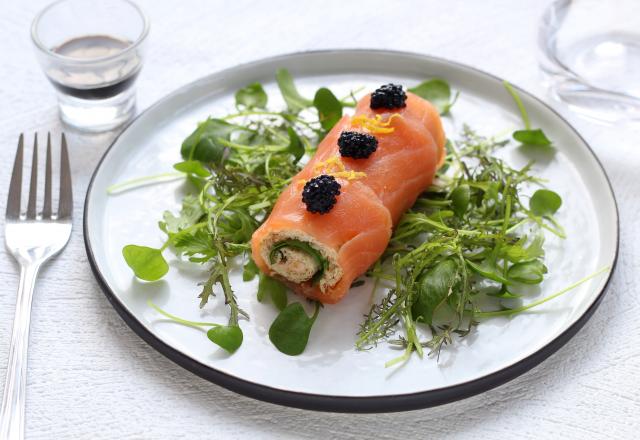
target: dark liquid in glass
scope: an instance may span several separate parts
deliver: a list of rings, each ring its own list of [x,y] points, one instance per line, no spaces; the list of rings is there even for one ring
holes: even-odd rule
[[[118,66],[106,70],[97,68],[93,71],[88,71],[84,67],[77,72],[69,71],[59,78],[48,77],[56,89],[68,95],[83,99],[105,99],[113,97],[128,89],[135,80],[140,70],[140,65],[136,58],[122,61]],[[131,42],[118,39],[104,35],[89,35],[70,40],[52,49],[52,51],[64,56],[81,60],[87,60],[106,57],[118,54],[130,46]]]

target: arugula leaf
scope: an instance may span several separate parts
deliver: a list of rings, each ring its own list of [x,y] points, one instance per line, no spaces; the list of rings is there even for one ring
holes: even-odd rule
[[[548,270],[544,264],[540,260],[536,259],[536,260],[515,264],[510,267],[507,272],[507,276],[510,280],[526,284],[538,284],[542,282],[544,277]]]
[[[282,311],[287,305],[288,300],[287,293],[287,289],[285,285],[279,281],[260,272],[259,277],[259,283],[257,295],[258,302],[264,302],[265,298],[269,297],[278,310]]]
[[[122,248],[123,256],[128,266],[133,270],[136,277],[146,281],[155,281],[161,279],[167,272],[169,267],[162,254],[162,250],[144,246],[128,245]]]
[[[286,150],[293,155],[296,163],[304,156],[305,152],[304,147],[300,138],[294,129],[290,127],[287,127],[287,131],[289,139],[289,144]]]
[[[269,338],[276,348],[283,353],[291,356],[295,356],[301,354],[307,345],[311,329],[318,315],[320,307],[319,303],[315,302],[315,310],[313,315],[309,317],[300,303],[296,302],[290,304],[280,312],[270,327],[269,332]]]
[[[551,216],[562,206],[562,198],[556,193],[550,190],[544,189],[539,189],[532,196],[529,203],[530,209],[532,213],[538,216]]]
[[[243,106],[248,109],[257,108],[265,108],[268,101],[268,97],[262,86],[259,82],[255,82],[237,91],[235,95],[236,106]]]
[[[210,176],[211,174],[202,164],[202,162],[195,160],[188,160],[174,164],[174,169],[186,173],[196,175],[196,176],[205,178]]]
[[[469,205],[470,197],[470,187],[466,184],[462,184],[453,190],[450,196],[454,213],[459,217],[462,217],[467,210]]]
[[[282,96],[286,103],[289,110],[293,113],[297,113],[303,109],[312,105],[313,102],[301,96],[295,85],[292,77],[288,70],[284,69],[278,69],[276,73],[276,80]]]
[[[451,100],[451,91],[450,86],[447,81],[439,78],[436,78],[423,82],[416,86],[407,90],[431,102],[438,110],[441,115],[447,114],[456,101],[459,95],[458,91]]]
[[[458,277],[458,265],[453,259],[447,259],[440,262],[426,273],[419,281],[419,288],[417,296],[412,306],[412,316],[416,321],[425,323],[431,325],[433,321],[433,315],[436,310],[444,301],[451,292]]]
[[[257,266],[251,257],[250,256],[246,264],[244,265],[243,270],[243,281],[246,282],[253,280],[254,277],[259,274],[259,270]]]
[[[327,131],[331,130],[335,124],[339,121],[342,116],[343,107],[341,103],[329,89],[325,88],[319,88],[316,93],[313,102],[314,107],[317,109],[321,126]]]
[[[207,163],[214,163],[220,165],[224,157],[226,147],[218,141],[221,139],[229,141],[232,133],[240,129],[238,126],[229,123],[221,119],[210,118],[200,124],[196,130],[183,141],[181,148],[181,155],[183,159],[188,161],[195,160]]]
[[[243,341],[243,333],[241,329],[238,325],[230,325],[228,326],[217,326],[213,327],[207,331],[207,337],[213,342],[231,354],[235,352],[241,345]]]

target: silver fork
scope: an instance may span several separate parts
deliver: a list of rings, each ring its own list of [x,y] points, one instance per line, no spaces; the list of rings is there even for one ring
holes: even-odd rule
[[[37,133],[34,139],[34,145],[29,194],[26,215],[21,215],[21,196],[24,138],[21,133],[10,183],[6,214],[5,239],[7,247],[21,267],[16,306],[2,406],[0,412],[0,440],[18,440],[24,438],[24,427],[28,342],[31,306],[36,277],[42,264],[62,250],[69,240],[72,227],[72,212],[73,208],[71,179],[67,143],[63,133],[61,141],[60,192],[57,214],[53,212],[52,199],[51,137],[48,133],[46,154],[44,200],[41,216],[36,213],[37,195],[37,166],[38,160]]]

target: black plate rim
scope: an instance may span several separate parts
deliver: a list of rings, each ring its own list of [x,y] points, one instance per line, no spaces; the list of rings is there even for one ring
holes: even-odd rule
[[[297,56],[345,53],[406,56],[417,57],[430,61],[444,63],[501,81],[499,77],[474,67],[439,57],[404,51],[360,49],[329,49],[297,52],[270,57],[243,64],[216,72],[184,85],[147,108],[126,125],[105,151],[92,175],[85,198],[83,217],[83,233],[86,253],[93,273],[101,289],[115,310],[133,331],[151,346],[172,361],[195,374],[229,390],[256,399],[285,406],[317,411],[352,413],[373,413],[407,411],[437,406],[470,397],[500,386],[532,369],[565,345],[587,322],[601,303],[610,286],[619,255],[619,215],[618,204],[609,178],[601,162],[587,142],[565,118],[545,102],[516,85],[511,85],[521,94],[526,95],[548,109],[572,131],[584,144],[604,174],[615,207],[616,223],[616,245],[613,263],[605,283],[594,301],[580,318],[549,343],[524,359],[493,373],[459,384],[427,391],[393,395],[359,397],[323,395],[284,390],[241,379],[215,369],[199,362],[165,343],[148,330],[121,302],[110,288],[96,261],[89,236],[88,215],[88,203],[97,173],[109,152],[124,132],[140,117],[189,86],[206,81],[214,76],[232,75],[235,70],[249,68],[253,65]]]

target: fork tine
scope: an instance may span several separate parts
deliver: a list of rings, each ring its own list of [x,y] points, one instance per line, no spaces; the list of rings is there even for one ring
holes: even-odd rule
[[[42,215],[44,219],[50,219],[52,214],[52,175],[51,152],[51,136],[50,131],[47,135],[46,165],[45,168],[45,196]]]
[[[37,132],[34,138],[34,147],[32,159],[31,177],[30,182],[29,196],[26,216],[28,220],[29,219],[36,219],[36,210],[37,188],[37,176],[38,172],[37,167],[38,160],[37,153],[38,148],[37,137]]]
[[[60,190],[58,214],[58,218],[71,217],[73,208],[71,175],[66,137],[64,133],[62,133],[61,159],[60,182]]]
[[[23,159],[24,139],[24,135],[20,133],[18,146],[15,158],[8,194],[8,199],[6,213],[6,217],[10,219],[16,219],[20,217],[22,177]]]

